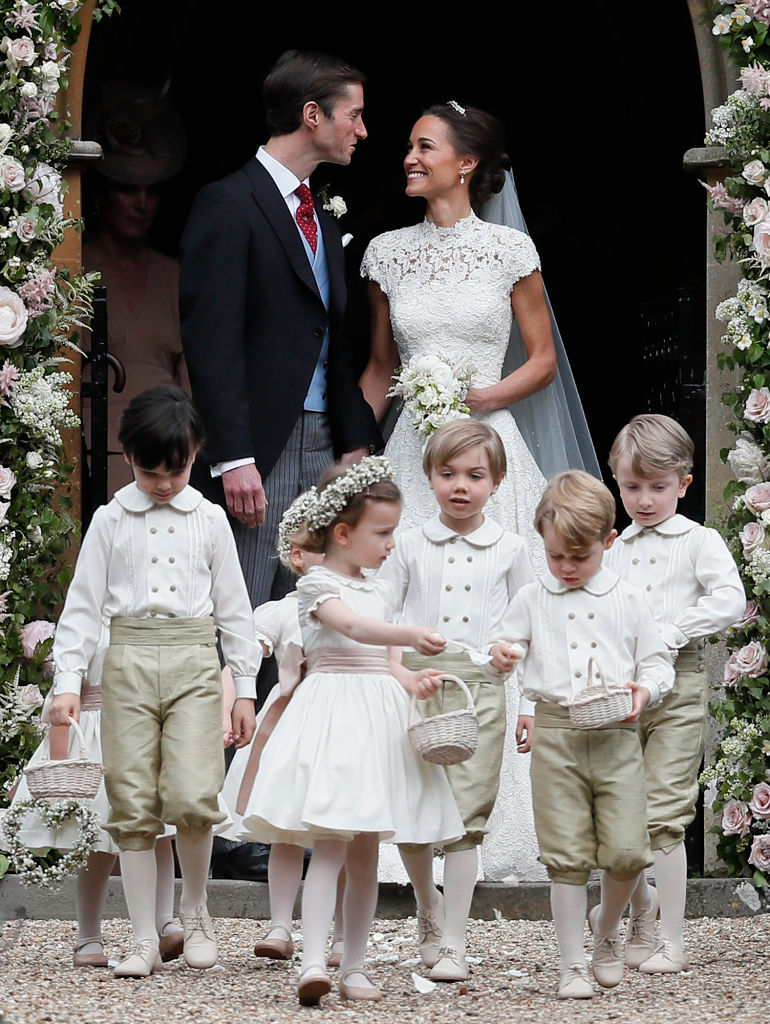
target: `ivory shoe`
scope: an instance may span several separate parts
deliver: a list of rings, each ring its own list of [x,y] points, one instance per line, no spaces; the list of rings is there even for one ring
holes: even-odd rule
[[[434,909],[424,910],[418,906],[416,911],[418,932],[418,942],[421,959],[426,966],[433,967],[439,959],[444,922],[444,899],[441,895],[439,904]]]
[[[266,936],[254,945],[254,956],[283,961],[293,958],[294,946],[290,932],[282,926],[272,926]]]
[[[595,980],[603,987],[609,988],[617,986],[622,979],[624,971],[624,961],[619,934],[597,935],[596,921],[601,907],[595,906],[589,914],[589,925],[594,937],[594,945],[592,965],[592,969]]]
[[[327,959],[327,966],[336,968],[341,966],[342,958],[344,950],[344,940],[340,939],[334,939],[331,946],[331,951]]]
[[[100,936],[87,937],[79,941],[74,950],[72,958],[74,967],[108,967],[108,960],[103,951],[103,942]],[[92,944],[97,945],[101,948],[101,952],[81,952],[85,947]]]
[[[625,939],[624,956],[626,966],[637,969],[655,952],[659,944],[656,937],[655,924],[659,911],[659,898],[655,888],[649,888],[652,896],[652,904],[649,910],[630,914]]]
[[[147,977],[163,966],[160,957],[158,943],[148,939],[135,941],[128,955],[114,968],[113,975],[117,978],[136,978]]]
[[[321,965],[310,965],[300,976],[298,984],[298,995],[300,1004],[304,1006],[311,1006],[318,1005],[322,996],[331,992],[332,982]]]
[[[159,950],[162,962],[165,963],[177,959],[182,955],[184,942],[184,930],[181,928],[167,934],[162,934],[163,928],[159,937]]]
[[[653,974],[659,974],[679,973],[689,968],[689,959],[683,949],[674,945],[668,941],[664,940],[658,946],[652,956],[642,963],[639,969],[640,973]]]
[[[184,959],[190,967],[198,969],[206,969],[211,967],[216,963],[218,956],[218,950],[212,923],[206,907],[198,904],[190,913],[180,913],[180,917],[184,930],[183,951]]]
[[[463,953],[450,947],[440,947],[438,960],[428,973],[428,977],[434,981],[451,982],[468,980],[469,974],[469,969]]]
[[[583,963],[573,963],[560,972],[560,980],[556,998],[563,999],[584,999],[593,997],[594,991],[589,979],[587,966]]]
[[[337,986],[340,996],[343,1000],[349,1000],[353,1001],[357,1000],[380,1001],[383,997],[381,991],[374,985],[363,986],[347,985],[346,979],[355,974],[361,974],[369,982],[371,981],[366,974],[359,969],[347,972]]]

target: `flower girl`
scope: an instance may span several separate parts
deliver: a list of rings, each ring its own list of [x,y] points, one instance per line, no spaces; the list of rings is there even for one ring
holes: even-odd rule
[[[302,898],[303,954],[298,993],[301,1004],[313,1005],[332,988],[325,967],[325,947],[334,909],[337,879],[344,864],[347,878],[344,901],[345,941],[339,989],[343,998],[378,1000],[382,995],[363,971],[365,949],[377,899],[377,852],[380,839],[414,843],[447,841],[463,835],[463,826],[443,770],[418,758],[407,737],[409,691],[425,698],[439,686],[440,674],[428,668],[416,674],[405,669],[392,645],[410,645],[425,654],[443,650],[445,638],[429,628],[393,626],[393,594],[388,583],[364,576],[362,569],[378,569],[392,550],[402,503],[386,460],[374,457],[347,468],[332,467],[323,474],[308,514],[304,548],[324,552],[326,560],[298,581],[299,615],[308,672],[265,745],[261,767],[242,820],[251,834],[261,840],[314,846]]]

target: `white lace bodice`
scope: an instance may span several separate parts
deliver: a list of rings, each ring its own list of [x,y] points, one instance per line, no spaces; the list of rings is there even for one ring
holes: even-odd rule
[[[476,368],[473,381],[477,387],[499,382],[512,320],[511,293],[516,282],[540,267],[539,256],[529,236],[514,229],[481,221],[472,213],[449,228],[439,227],[427,222],[379,235],[368,245],[361,268],[361,275],[377,282],[388,298],[394,336],[403,364],[424,353],[441,352],[453,360],[469,359]]]

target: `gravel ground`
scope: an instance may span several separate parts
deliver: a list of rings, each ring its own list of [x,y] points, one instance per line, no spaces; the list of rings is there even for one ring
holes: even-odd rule
[[[692,970],[673,976],[645,976],[631,971],[616,990],[598,990],[594,1000],[556,1002],[557,956],[552,925],[541,921],[473,921],[471,927],[472,978],[464,985],[440,985],[425,995],[417,991],[411,972],[425,973],[414,959],[414,920],[375,922],[369,953],[370,972],[383,988],[386,997],[380,1004],[342,1003],[333,991],[319,1008],[300,1008],[295,1000],[296,965],[254,960],[250,948],[265,926],[263,922],[221,918],[217,923],[221,963],[208,972],[195,972],[178,960],[148,979],[117,981],[108,970],[70,968],[70,957],[75,932],[72,921],[12,921],[3,925],[0,942],[0,1021],[4,1024],[176,1024],[196,1020],[204,1024],[281,1022],[359,1019],[416,1024],[470,1020],[483,1024],[566,1021],[664,1024],[722,1022],[763,1024],[770,1019],[767,992],[767,917],[746,919],[699,919],[685,923]],[[108,956],[117,958],[130,938],[126,921],[112,919],[103,925]]]

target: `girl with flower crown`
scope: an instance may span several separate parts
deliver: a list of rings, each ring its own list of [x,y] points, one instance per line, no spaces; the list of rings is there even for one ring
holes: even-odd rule
[[[339,989],[343,999],[379,1000],[382,995],[363,970],[364,954],[377,899],[377,862],[379,841],[437,843],[463,834],[463,826],[443,770],[418,758],[408,740],[409,692],[424,699],[438,688],[441,674],[428,668],[414,674],[401,666],[399,646],[411,646],[426,654],[440,653],[446,640],[431,628],[393,625],[394,595],[389,583],[364,575],[363,569],[378,569],[392,551],[402,503],[386,459],[368,458],[349,468],[331,467],[323,474],[308,512],[302,547],[324,553],[324,564],[312,567],[298,582],[299,617],[308,673],[269,737],[243,820],[250,835],[265,842],[295,843],[314,847],[302,898],[303,954],[298,993],[302,1005],[314,1005],[332,988],[325,966],[325,948],[333,913],[339,872],[346,867],[345,940]]]

